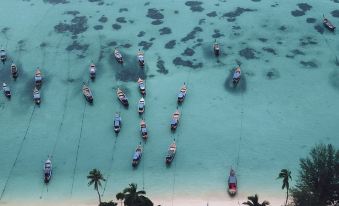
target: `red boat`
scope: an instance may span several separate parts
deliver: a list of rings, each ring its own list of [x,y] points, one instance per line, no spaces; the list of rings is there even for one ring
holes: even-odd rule
[[[228,191],[231,196],[234,196],[237,192],[237,179],[235,173],[236,172],[232,169],[231,168],[230,173],[228,180]]]

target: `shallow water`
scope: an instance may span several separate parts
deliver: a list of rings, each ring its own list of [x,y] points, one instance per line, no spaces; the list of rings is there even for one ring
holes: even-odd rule
[[[57,0],[35,1],[3,0],[0,10],[1,43],[7,50],[10,59],[4,65],[0,65],[0,80],[9,83],[13,93],[11,101],[0,96],[0,127],[1,131],[0,172],[1,203],[27,198],[31,201],[66,200],[78,199],[86,201],[97,198],[91,188],[87,188],[86,174],[93,168],[99,168],[108,180],[103,186],[105,200],[132,182],[145,189],[151,197],[175,200],[184,197],[201,197],[207,200],[221,198],[230,199],[225,191],[225,183],[230,167],[237,169],[240,196],[263,192],[283,199],[284,193],[275,179],[281,168],[289,168],[296,177],[299,158],[304,157],[316,143],[331,143],[339,147],[337,122],[339,118],[337,107],[339,103],[339,64],[338,56],[339,42],[337,35],[323,28],[321,18],[324,13],[334,24],[339,25],[336,1],[301,1],[205,1],[190,6],[184,1],[85,1]],[[141,117],[137,115],[137,101],[141,98],[136,83],[138,76],[146,77],[147,90],[145,119],[150,133],[141,163],[137,169],[132,170],[131,161],[134,149],[141,140],[138,129]],[[176,133],[171,133],[169,127],[170,117],[177,107],[176,96],[184,81],[188,87],[188,95],[183,105],[178,108],[183,114]],[[94,105],[87,104],[81,93],[82,82],[89,80],[88,66],[93,61],[97,66],[97,79],[89,83],[94,95]],[[32,101],[33,77],[36,67],[40,67],[44,78],[42,88],[42,103],[40,107],[34,105]],[[47,189],[42,180],[42,166],[48,155],[52,155],[53,177]],[[167,150],[174,137],[177,143],[178,152],[171,167],[165,167],[164,160]],[[121,106],[114,94],[118,86],[126,90],[131,106],[127,109]],[[230,78],[236,64],[241,64],[243,75],[237,88],[230,87]],[[116,138],[112,128],[114,112],[121,112],[123,124],[121,133]],[[118,45],[126,61],[124,66],[118,65],[112,57],[112,49]],[[145,51],[146,66],[144,71],[137,66],[136,55],[139,48]],[[13,60],[19,67],[19,78],[15,81],[10,78],[9,67]],[[211,47],[215,38],[221,43],[222,56],[214,58]],[[21,15],[11,15],[19,10]]]

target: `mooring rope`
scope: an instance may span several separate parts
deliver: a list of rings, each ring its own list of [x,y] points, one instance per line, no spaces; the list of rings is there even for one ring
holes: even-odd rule
[[[72,183],[71,188],[71,194],[70,194],[72,198],[73,192],[74,184],[76,169],[77,169],[78,157],[80,145],[82,137],[83,126],[85,114],[87,103],[85,100],[85,105],[83,111],[82,119],[81,123],[81,127],[79,136],[78,141],[77,148],[75,161],[75,165],[73,171]]]
[[[26,139],[28,132],[30,128],[33,116],[35,111],[36,105],[34,105],[34,106],[29,119],[28,125],[25,132],[24,136],[20,144],[18,153],[17,154],[14,162],[10,170],[9,174],[7,178],[3,189],[0,196],[0,200],[2,199],[8,184],[9,180],[17,162],[19,156],[20,156],[23,146],[24,143]]]

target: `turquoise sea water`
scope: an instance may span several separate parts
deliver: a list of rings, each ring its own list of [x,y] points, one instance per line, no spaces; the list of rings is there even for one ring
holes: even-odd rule
[[[11,101],[0,96],[0,177],[1,205],[23,199],[31,202],[46,203],[51,200],[60,201],[80,200],[79,202],[96,201],[96,195],[92,188],[87,187],[87,173],[94,168],[99,168],[107,179],[107,184],[103,184],[103,200],[109,200],[131,182],[137,183],[140,189],[144,188],[150,196],[164,205],[171,205],[180,199],[202,199],[201,204],[218,199],[231,200],[226,191],[226,179],[230,168],[234,167],[238,175],[239,193],[233,200],[242,202],[243,198],[254,193],[265,194],[265,198],[284,198],[284,193],[280,188],[280,181],[274,180],[281,168],[289,168],[296,176],[299,158],[304,157],[316,143],[331,143],[338,147],[339,63],[338,55],[339,44],[338,35],[323,28],[321,20],[323,13],[335,24],[339,25],[339,11],[334,9],[339,6],[336,0],[282,1],[257,1],[243,0],[188,2],[176,0],[166,1],[50,0],[22,1],[2,0],[0,8],[0,44],[7,50],[9,58],[5,65],[0,65],[0,81],[9,83],[13,94]],[[145,143],[140,138],[137,105],[140,96],[136,82],[139,75],[145,78],[147,90],[145,118],[149,131],[149,139]],[[179,127],[175,133],[170,132],[170,119],[177,106],[176,96],[185,81],[188,88],[187,98],[179,109],[182,114]],[[89,83],[94,95],[94,105],[87,104],[81,92],[82,83],[89,80],[89,64],[93,61],[97,67],[97,78]],[[32,100],[33,76],[37,66],[41,69],[43,78],[41,107],[35,106]],[[42,166],[48,155],[52,155],[53,177],[47,188],[43,183]],[[144,145],[144,154],[138,169],[132,169],[131,162],[134,149],[141,140]],[[175,137],[177,144],[177,154],[171,167],[165,167],[164,160],[169,145]],[[230,76],[237,64],[241,64],[243,77],[237,88],[230,88]],[[131,105],[126,110],[118,101],[114,92],[117,87],[124,88]],[[121,112],[123,122],[121,133],[116,138],[112,125],[115,112]],[[123,67],[116,63],[111,50],[118,46],[127,62]],[[139,48],[145,51],[146,68],[142,71],[137,64],[136,54]],[[217,59],[211,51],[214,38],[221,44],[222,55]],[[10,78],[10,65],[12,61],[19,66],[19,78],[15,81]]]

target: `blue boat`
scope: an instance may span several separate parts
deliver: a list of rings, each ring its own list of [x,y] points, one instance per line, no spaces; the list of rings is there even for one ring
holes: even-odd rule
[[[122,119],[119,113],[116,113],[114,119],[114,125],[113,123],[114,130],[116,134],[120,132],[121,128]]]
[[[44,166],[44,181],[46,184],[49,183],[50,180],[52,176],[52,164],[50,159],[49,158],[45,161]]]
[[[139,163],[141,159],[143,150],[141,145],[140,143],[137,147],[133,156],[132,165],[134,167],[136,167]]]

